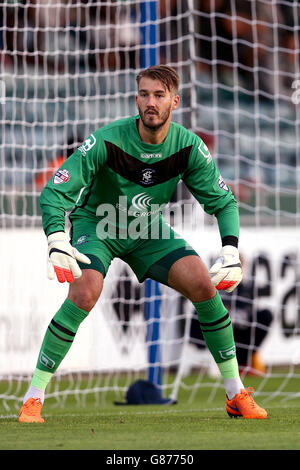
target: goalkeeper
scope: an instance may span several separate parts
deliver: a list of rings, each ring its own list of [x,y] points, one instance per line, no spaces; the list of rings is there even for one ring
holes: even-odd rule
[[[43,340],[31,384],[25,396],[19,415],[19,422],[44,422],[41,413],[46,386],[66,355],[82,322],[97,302],[112,258],[119,257],[131,266],[140,283],[149,277],[174,289],[193,302],[207,346],[218,366],[224,380],[226,408],[229,415],[247,418],[267,418],[267,412],[257,405],[250,394],[252,389],[245,390],[239,375],[232,326],[229,315],[219,295],[219,290],[232,291],[241,281],[242,273],[238,250],[239,220],[237,204],[230,189],[223,180],[204,142],[196,135],[172,121],[172,113],[179,105],[179,77],[173,68],[163,65],[147,68],[137,76],[138,90],[136,100],[138,115],[116,121],[97,130],[69,157],[43,189],[40,199],[43,226],[48,242],[49,278],[70,283],[68,296],[49,324]],[[164,221],[160,209],[170,201],[176,187],[181,179],[208,214],[214,214],[217,219],[222,247],[218,259],[209,272],[197,253]],[[71,226],[70,235],[65,232],[65,212],[69,212]]]

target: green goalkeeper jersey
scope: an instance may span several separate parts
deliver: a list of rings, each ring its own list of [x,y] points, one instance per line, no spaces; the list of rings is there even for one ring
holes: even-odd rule
[[[130,223],[135,217],[142,217],[151,225],[156,217],[161,217],[161,208],[169,202],[179,181],[183,180],[187,187],[208,214],[214,214],[217,218],[221,237],[230,236],[239,237],[239,218],[237,204],[231,190],[223,180],[204,142],[198,136],[172,121],[166,138],[162,143],[155,145],[147,144],[141,140],[137,127],[138,115],[129,118],[121,119],[100,128],[88,137],[84,142],[65,162],[57,171],[42,191],[40,199],[43,227],[46,234],[65,230],[65,214],[70,211],[70,220],[78,218],[97,222],[109,212],[108,207],[114,208],[122,215],[122,222]],[[120,224],[117,216],[110,223]]]

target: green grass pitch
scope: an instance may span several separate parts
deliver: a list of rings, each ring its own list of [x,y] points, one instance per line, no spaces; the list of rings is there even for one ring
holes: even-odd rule
[[[255,396],[256,401],[268,410],[269,417],[265,420],[230,419],[225,411],[223,390],[217,389],[212,400],[208,400],[211,390],[199,388],[192,402],[188,399],[191,393],[184,389],[180,390],[177,405],[169,405],[117,406],[112,403],[117,398],[113,392],[106,393],[104,401],[100,398],[97,405],[92,395],[86,395],[83,406],[73,397],[68,397],[63,406],[58,405],[54,399],[47,399],[43,409],[43,416],[47,421],[43,424],[21,424],[17,422],[17,408],[8,411],[0,407],[0,450],[7,450],[219,450],[300,450],[300,398],[286,399],[274,396],[270,401],[267,387],[274,391],[280,385],[275,383],[276,379],[271,379],[260,396]],[[299,389],[299,379],[289,381],[287,389],[296,393]],[[245,386],[259,387],[260,379],[246,377]]]

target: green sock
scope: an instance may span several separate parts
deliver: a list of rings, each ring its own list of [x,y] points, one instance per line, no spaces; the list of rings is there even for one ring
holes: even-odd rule
[[[32,384],[39,388],[38,384],[44,387],[48,383],[69,350],[72,344],[77,331],[81,323],[86,317],[89,314],[75,305],[67,298],[51,321],[46,332],[40,351]]]
[[[52,373],[43,371],[36,368],[33,375],[31,383],[31,385],[35,387],[40,390],[45,390],[53,375]]]
[[[239,370],[238,363],[236,357],[233,358],[226,361],[218,364],[222,377],[226,380],[226,379],[230,379],[234,378],[239,377]]]
[[[224,378],[224,373],[228,379],[228,377],[233,374],[238,374],[238,369],[236,360],[235,345],[232,324],[227,309],[226,309],[218,292],[217,292],[215,297],[203,302],[193,303],[197,312],[200,325],[206,344],[219,368],[221,373]]]

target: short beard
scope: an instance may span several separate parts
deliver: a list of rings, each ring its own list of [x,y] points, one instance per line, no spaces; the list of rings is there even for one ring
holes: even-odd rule
[[[159,124],[152,125],[145,122],[143,114],[141,111],[141,110],[138,106],[139,115],[145,128],[149,129],[150,130],[155,131],[159,129],[164,126],[168,119],[170,115],[171,111],[171,104],[169,107],[162,116],[161,121]]]

